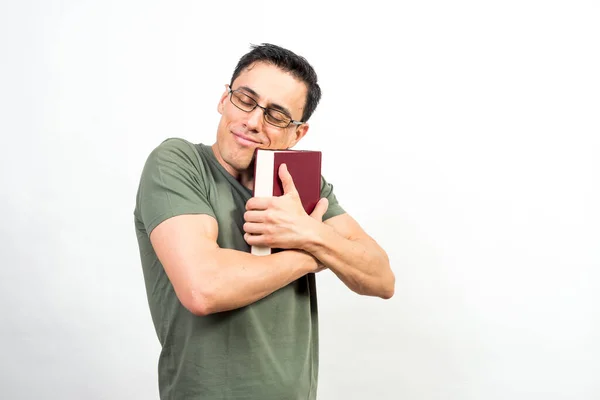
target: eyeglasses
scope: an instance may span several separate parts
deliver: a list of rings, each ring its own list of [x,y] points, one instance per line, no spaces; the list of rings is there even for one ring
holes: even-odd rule
[[[289,116],[283,112],[272,108],[266,108],[258,105],[257,101],[242,91],[229,89],[230,99],[231,103],[239,109],[245,112],[252,112],[257,106],[263,110],[264,120],[270,124],[280,128],[287,128],[290,124],[299,125],[303,124],[303,122],[294,120]]]

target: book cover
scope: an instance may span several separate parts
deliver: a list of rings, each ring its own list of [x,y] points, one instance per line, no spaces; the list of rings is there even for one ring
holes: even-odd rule
[[[279,177],[279,168],[281,164],[285,163],[291,175],[303,206],[307,214],[311,214],[320,199],[321,179],[321,152],[310,150],[274,150],[256,149],[255,156],[253,197],[259,197],[280,196],[284,194],[282,182]],[[252,246],[251,253],[258,255],[267,255],[272,253],[270,248]]]

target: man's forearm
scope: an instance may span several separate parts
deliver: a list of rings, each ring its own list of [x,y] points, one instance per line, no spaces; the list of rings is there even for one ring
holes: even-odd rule
[[[389,260],[384,250],[373,240],[368,238],[357,240],[346,239],[325,223],[320,223],[315,236],[306,245],[304,249],[320,261],[323,265],[331,270],[352,290],[358,294],[376,296],[387,299],[393,296],[395,283],[395,277],[389,266]]]
[[[318,263],[310,254],[294,250],[288,250],[265,256],[258,256],[235,250],[218,248],[201,260],[204,273],[193,296],[194,302],[198,306],[194,313],[200,315],[205,315],[239,308],[257,301],[303,276],[308,273],[317,271]]]

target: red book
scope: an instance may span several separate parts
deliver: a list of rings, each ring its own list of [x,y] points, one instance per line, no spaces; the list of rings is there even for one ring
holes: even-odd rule
[[[303,206],[307,214],[311,214],[320,199],[321,181],[321,152],[308,150],[273,150],[257,149],[255,153],[254,180],[253,197],[259,197],[280,196],[284,194],[282,183],[279,177],[279,167],[284,162],[291,175]],[[270,248],[252,246],[251,253],[257,255],[267,255],[272,253]]]

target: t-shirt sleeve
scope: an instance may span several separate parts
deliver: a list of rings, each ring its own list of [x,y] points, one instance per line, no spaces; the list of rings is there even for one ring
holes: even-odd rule
[[[167,219],[178,215],[189,214],[207,214],[215,217],[214,212],[208,200],[204,170],[193,145],[181,139],[167,139],[151,152],[145,163],[140,180],[136,202],[136,215],[142,222],[149,236],[154,228]]]
[[[321,198],[326,197],[329,203],[328,208],[326,212],[323,217],[323,221],[335,216],[340,215],[345,213],[345,211],[338,202],[338,201],[333,191],[333,185],[327,182],[323,176],[321,182]]]

